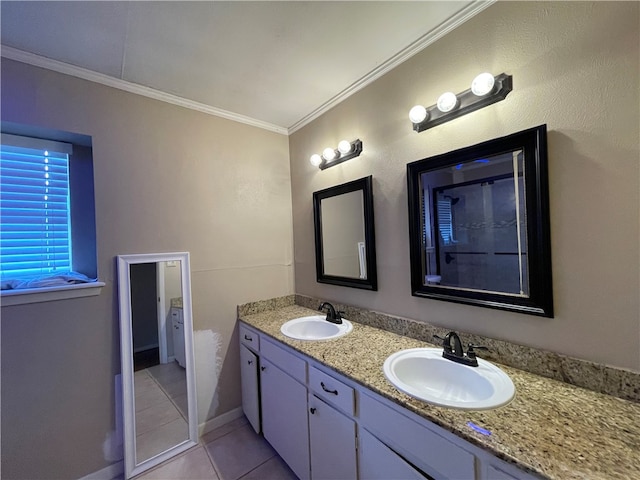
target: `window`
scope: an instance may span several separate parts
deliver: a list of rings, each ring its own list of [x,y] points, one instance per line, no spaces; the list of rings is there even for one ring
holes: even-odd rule
[[[69,154],[73,152],[70,144],[3,135],[0,153],[0,278],[4,281],[70,273],[72,269],[71,232],[69,190]],[[15,144],[28,144],[30,148],[20,147]]]
[[[2,306],[98,294],[103,283],[95,281],[97,275],[92,150],[90,137],[62,132],[30,129],[3,122],[0,150],[0,278],[2,285]],[[44,133],[51,133],[50,139],[34,138]],[[64,293],[63,291],[84,290],[80,293]],[[24,300],[16,297],[31,297]]]
[[[452,201],[450,197],[445,196],[441,200],[440,196],[437,201],[437,214],[438,228],[444,245],[451,245],[457,242],[454,236],[454,225],[453,218]],[[439,192],[438,196],[442,195]]]

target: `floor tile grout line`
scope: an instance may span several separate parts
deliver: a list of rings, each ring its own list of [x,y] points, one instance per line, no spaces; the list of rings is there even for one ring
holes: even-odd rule
[[[241,480],[254,471],[275,458],[277,454],[276,454],[274,450],[274,454],[263,462],[258,465],[246,473],[242,475],[237,479],[234,480]]]
[[[214,439],[209,442],[203,442],[201,436],[199,443],[204,450],[211,465],[219,480],[223,480],[221,474],[216,466],[215,462],[209,450],[206,446],[234,432],[243,426],[244,424],[234,428],[230,430],[224,434]],[[217,428],[223,428],[223,426]]]
[[[246,425],[248,424],[244,423],[243,424],[238,426],[231,430],[210,441],[206,442],[203,442],[202,439],[206,434],[205,434],[200,437],[200,442],[198,443],[202,443],[204,447],[205,446],[226,436],[232,433]],[[226,425],[229,425],[227,424],[217,428],[222,428]],[[207,433],[210,433],[216,430],[217,429],[215,429],[210,432]],[[232,422],[233,422],[237,420],[233,420]]]
[[[171,395],[168,393],[160,382],[160,380],[155,377],[149,370],[148,368],[145,370],[148,376],[155,382],[165,395],[178,411],[178,413],[182,416],[184,420],[188,422],[188,418],[186,418],[179,407],[173,399]],[[176,383],[178,382],[174,382],[172,383]]]

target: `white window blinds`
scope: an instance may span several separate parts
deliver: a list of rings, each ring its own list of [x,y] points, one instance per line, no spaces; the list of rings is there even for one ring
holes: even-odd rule
[[[70,222],[69,176],[68,164],[71,145],[62,143],[3,134],[0,152],[0,273],[2,280],[34,278],[45,275],[68,273],[72,268]]]
[[[450,245],[455,243],[453,228],[452,209],[451,200],[447,199],[442,200],[438,199],[437,204],[437,212],[438,226],[444,245]]]

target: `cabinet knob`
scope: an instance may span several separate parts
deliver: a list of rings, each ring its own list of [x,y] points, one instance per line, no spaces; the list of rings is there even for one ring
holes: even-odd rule
[[[248,360],[248,364],[250,365],[253,364],[253,360]]]
[[[309,411],[311,414],[315,414],[316,410],[316,408],[315,407],[311,407],[309,410]]]
[[[261,368],[261,371],[265,371],[266,369],[265,365],[264,367],[263,365]]]

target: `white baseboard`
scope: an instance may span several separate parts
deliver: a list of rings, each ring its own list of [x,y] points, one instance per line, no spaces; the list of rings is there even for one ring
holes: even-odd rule
[[[242,407],[237,407],[237,408],[209,420],[199,425],[199,435],[201,436],[213,430],[241,417],[243,414]],[[108,466],[100,470],[83,477],[78,480],[110,480],[122,475],[124,472],[124,461],[119,461]]]
[[[199,435],[201,436],[211,431],[232,421],[242,417],[243,413],[242,407],[237,407],[237,408],[218,416],[203,423],[199,424]]]
[[[100,470],[83,477],[78,480],[110,480],[123,475],[124,473],[124,461],[119,461],[108,466]]]
[[[144,351],[160,347],[158,343],[153,343],[155,344],[151,344],[140,346],[134,349],[134,353],[138,353]]]

